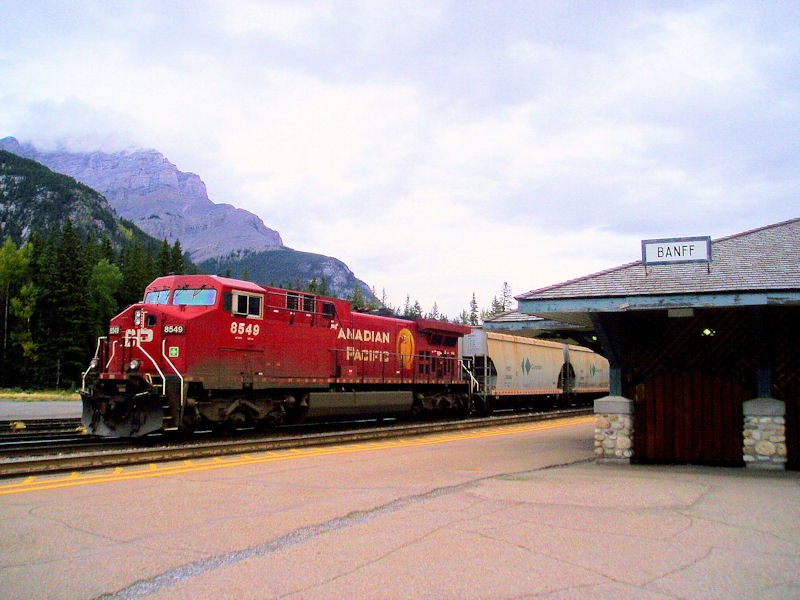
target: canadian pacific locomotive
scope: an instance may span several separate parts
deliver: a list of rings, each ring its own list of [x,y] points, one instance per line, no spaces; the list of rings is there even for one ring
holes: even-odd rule
[[[428,319],[411,321],[353,311],[348,301],[270,287],[217,276],[191,275],[159,277],[146,288],[142,303],[132,305],[111,320],[108,335],[100,338],[82,386],[83,422],[89,433],[102,436],[137,437],[159,430],[191,431],[199,427],[226,429],[242,426],[262,426],[327,417],[469,410],[469,383],[461,375],[457,351],[458,339],[471,330],[467,327]]]
[[[108,335],[99,338],[95,355],[82,379],[83,423],[90,434],[111,437],[139,437],[159,430],[189,432],[199,428],[226,430],[243,426],[261,427],[326,418],[436,413],[489,413],[492,407],[514,398],[567,396],[608,391],[608,362],[584,348],[475,331],[468,327],[429,319],[406,320],[352,310],[348,301],[215,276],[189,275],[160,277],[147,286],[142,302],[132,305],[111,320]]]

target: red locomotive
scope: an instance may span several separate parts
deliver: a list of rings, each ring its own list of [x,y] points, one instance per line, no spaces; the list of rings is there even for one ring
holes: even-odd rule
[[[159,277],[146,288],[143,302],[130,306],[111,320],[107,337],[101,337],[82,386],[83,422],[90,434],[117,437],[134,437],[160,430],[190,431],[206,427],[225,429],[241,426],[262,426],[318,418],[409,413],[448,410],[468,411],[470,396],[457,356],[459,338],[471,331],[469,327],[425,319],[412,321],[353,311],[347,301],[214,276],[192,275]]]

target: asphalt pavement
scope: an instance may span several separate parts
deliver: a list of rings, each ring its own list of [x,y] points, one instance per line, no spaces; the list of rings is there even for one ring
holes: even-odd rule
[[[617,466],[594,464],[592,419],[574,420],[381,442],[305,449],[13,481],[0,481],[0,587],[5,598],[389,598],[629,598],[634,599],[733,598],[800,599],[800,473],[688,466]]]

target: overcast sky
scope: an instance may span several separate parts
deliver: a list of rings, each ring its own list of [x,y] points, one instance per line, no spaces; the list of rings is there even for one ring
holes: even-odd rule
[[[63,142],[78,150],[156,148],[181,170],[196,173],[206,182],[210,199],[254,211],[293,248],[335,256],[400,307],[408,294],[428,311],[434,304],[451,317],[468,308],[473,293],[484,308],[508,281],[515,294],[642,258],[641,239],[709,235],[715,238],[800,216],[800,2],[646,2],[488,1],[353,2],[339,1],[36,1],[0,0],[0,137],[11,135],[45,149]]]

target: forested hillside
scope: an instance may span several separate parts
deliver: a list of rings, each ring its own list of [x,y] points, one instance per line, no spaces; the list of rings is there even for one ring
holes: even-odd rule
[[[55,173],[33,161],[0,150],[0,315],[0,387],[75,387],[93,352],[97,337],[105,332],[109,318],[122,307],[140,299],[144,288],[154,277],[171,272],[183,272],[187,266],[178,240],[172,246],[149,237],[131,223],[118,219],[100,194],[68,177]]]

